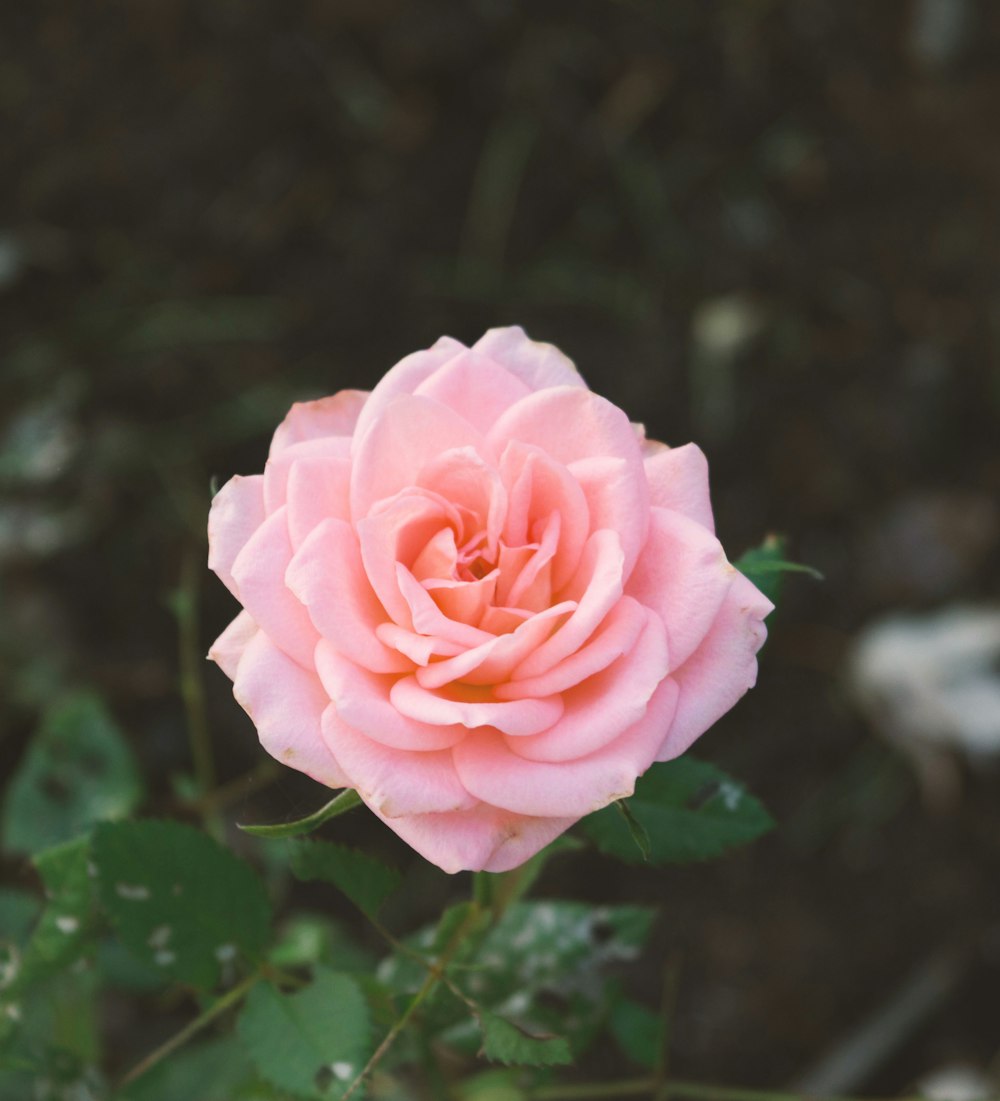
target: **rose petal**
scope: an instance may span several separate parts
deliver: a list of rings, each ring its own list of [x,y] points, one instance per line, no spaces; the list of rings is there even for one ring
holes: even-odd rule
[[[404,394],[395,398],[371,425],[355,452],[351,486],[351,510],[356,521],[370,513],[373,505],[418,482],[422,471],[445,451],[455,448],[471,447],[483,456],[485,447],[482,435],[466,420],[452,409],[428,398]]]
[[[376,635],[378,625],[387,621],[388,615],[376,597],[364,572],[356,535],[350,525],[341,520],[329,519],[320,524],[301,545],[290,562],[285,576],[287,584],[308,611],[308,616],[318,633],[349,659],[376,673],[402,672],[412,668],[412,664],[399,653],[388,648]]]
[[[269,456],[274,457],[288,447],[306,440],[327,437],[350,437],[353,433],[362,410],[369,396],[367,392],[355,390],[342,390],[335,394],[314,401],[295,403],[275,432],[270,447]]]
[[[376,635],[385,645],[397,650],[411,661],[420,666],[428,665],[432,657],[452,657],[464,651],[464,646],[440,638],[436,636],[419,634],[401,627],[393,623],[383,623],[376,628]]]
[[[420,472],[417,483],[476,518],[476,531],[467,533],[467,537],[482,531],[485,535],[484,554],[491,558],[496,555],[496,549],[507,510],[507,495],[496,469],[484,462],[475,449],[470,446],[446,451],[426,465]]]
[[[697,650],[672,676],[681,687],[676,714],[657,756],[657,760],[668,760],[682,753],[706,730],[731,708],[756,683],[757,669],[756,655],[766,638],[767,632],[763,620],[775,606],[738,572],[718,614]]]
[[[728,564],[722,546],[714,536],[700,524],[676,512],[653,508],[649,535],[646,545],[626,586],[626,592],[657,612],[667,627],[673,668],[679,668],[695,650],[709,629],[737,572]]]
[[[484,690],[467,689],[467,699],[423,688],[414,676],[401,677],[393,686],[390,693],[391,704],[403,715],[424,722],[437,725],[461,724],[469,728],[492,726],[505,733],[518,736],[540,733],[558,720],[564,709],[560,696],[495,703]],[[476,738],[484,735],[477,732]]]
[[[400,562],[396,564],[396,573],[399,589],[407,604],[415,631],[433,636],[468,647],[475,647],[491,640],[493,636],[475,626],[448,618],[437,605],[429,593]]]
[[[342,457],[321,458],[300,458],[290,466],[287,484],[288,526],[292,545],[297,548],[313,530],[328,518],[350,520],[349,489],[351,464],[349,459]]]
[[[247,612],[241,611],[217,638],[208,652],[208,658],[214,661],[231,680],[235,679],[238,663],[248,643],[260,629]]]
[[[527,817],[480,804],[466,811],[408,816],[389,819],[374,812],[409,845],[426,859],[451,874],[464,870],[502,872],[518,866],[542,849],[574,823],[574,818]]]
[[[559,387],[539,391],[520,401],[499,418],[485,438],[500,454],[511,439],[538,447],[566,467],[579,460],[599,456],[619,457],[627,461],[637,480],[645,480],[639,443],[625,414],[614,404],[584,388]]]
[[[644,717],[610,744],[582,758],[556,763],[541,763],[528,760],[512,751],[502,734],[483,729],[451,750],[457,771],[465,788],[484,802],[522,814],[582,817],[634,792],[635,779],[652,763],[670,725],[678,694],[677,684],[670,677],[660,683],[650,700]]]
[[[314,669],[313,652],[319,636],[306,610],[285,583],[285,575],[293,554],[288,531],[286,509],[282,508],[267,518],[239,553],[232,568],[242,604],[260,627],[276,645],[306,669]]]
[[[647,611],[644,628],[633,648],[606,668],[562,694],[565,709],[561,718],[547,730],[533,737],[507,739],[507,748],[530,761],[563,762],[583,757],[607,745],[641,720],[651,697],[668,672],[668,655],[665,628],[657,615]]]
[[[468,734],[468,728],[458,725],[446,726],[425,724],[401,715],[390,702],[390,691],[396,678],[391,674],[375,674],[357,665],[341,655],[325,640],[321,640],[316,649],[317,670],[323,685],[341,720],[360,732],[387,747],[413,751],[445,750],[460,741]]]
[[[648,487],[645,477],[636,475],[635,464],[618,457],[596,456],[572,462],[568,469],[582,489],[588,504],[591,530],[607,529],[614,530],[620,538],[624,558],[623,575],[628,577],[647,538],[649,527],[649,506]]]
[[[323,458],[348,460],[350,452],[350,440],[344,437],[324,437],[302,441],[284,448],[275,456],[266,461],[264,475],[264,498],[266,511],[270,514],[287,503],[287,485],[292,467],[298,461],[309,458]]]
[[[263,493],[263,475],[254,475],[249,477],[235,476],[226,483],[213,498],[208,521],[208,536],[209,546],[208,565],[238,599],[240,594],[235,580],[232,575],[232,566],[240,552],[266,518]]]
[[[462,343],[450,337],[441,337],[431,348],[415,352],[405,357],[386,373],[372,391],[359,417],[353,433],[355,453],[370,428],[388,405],[401,394],[410,394],[430,375],[459,354],[468,350]]]
[[[510,674],[514,680],[538,676],[580,649],[622,595],[622,569],[624,560],[617,534],[611,530],[595,531],[587,541],[576,575],[563,594],[567,599],[576,600],[578,606],[565,623],[534,651]]]
[[[534,541],[533,529],[537,523],[557,514],[560,519],[559,542],[552,569],[552,587],[557,592],[567,583],[576,571],[585,542],[591,530],[590,510],[582,489],[564,465],[554,460],[540,448],[513,439],[503,450],[499,464],[500,475],[508,494],[508,508],[503,530],[503,540],[512,549]]]
[[[346,787],[349,782],[321,736],[321,715],[329,702],[316,675],[304,670],[274,645],[263,632],[258,632],[248,644],[239,663],[234,684],[234,696],[254,722],[262,747],[276,759],[309,775],[329,787]]]
[[[552,344],[530,340],[521,326],[492,328],[472,346],[472,350],[495,361],[520,379],[532,390],[558,386],[586,387],[573,362]]]
[[[472,351],[463,351],[426,378],[413,392],[419,395],[429,397],[456,410],[482,432],[486,432],[506,409],[532,392],[532,388],[493,361]]]
[[[385,818],[464,809],[475,806],[477,801],[463,787],[452,762],[452,751],[409,752],[389,748],[355,730],[339,717],[335,705],[331,704],[323,714],[322,727],[326,743],[365,802]]]
[[[600,627],[582,647],[545,672],[535,677],[515,679],[497,685],[494,691],[497,698],[505,700],[556,694],[568,690],[606,667],[633,647],[646,623],[647,610],[632,598],[622,597],[606,617]]]
[[[693,442],[680,447],[672,448],[661,445],[645,456],[644,465],[649,486],[650,500],[653,505],[681,513],[714,533],[715,528],[710,499],[708,462],[703,452]]]
[[[517,625],[512,632],[488,639],[485,643],[466,650],[455,657],[446,659],[417,670],[416,677],[421,686],[428,689],[440,688],[454,681],[477,686],[498,684],[507,680],[512,670],[549,637],[558,625],[559,620],[572,614],[575,608],[574,602],[566,602],[546,609]]]

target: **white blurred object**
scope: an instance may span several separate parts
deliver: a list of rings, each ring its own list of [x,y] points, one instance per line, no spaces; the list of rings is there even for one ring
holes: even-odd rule
[[[932,614],[917,616],[896,615],[874,622],[857,637],[848,660],[848,676],[851,692],[875,728],[902,748],[917,766],[927,795],[939,805],[955,796],[960,778],[948,750],[958,750],[975,765],[1000,755],[1000,608],[954,606]]]
[[[932,1101],[986,1101],[997,1096],[997,1084],[980,1071],[968,1065],[956,1064],[941,1068],[923,1077],[917,1084],[917,1090],[920,1096]]]

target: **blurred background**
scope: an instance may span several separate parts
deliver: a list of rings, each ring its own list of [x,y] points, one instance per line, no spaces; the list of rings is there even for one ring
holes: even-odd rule
[[[210,485],[262,468],[270,435],[291,401],[373,384],[397,359],[447,333],[471,344],[488,326],[515,323],[569,353],[591,384],[672,445],[695,439],[709,455],[719,531],[732,559],[771,531],[787,535],[789,556],[819,568],[826,581],[788,577],[754,692],[699,743],[698,752],[748,781],[780,823],[764,842],[714,865],[651,872],[576,853],[553,865],[540,893],[663,903],[652,961],[627,980],[654,1003],[664,959],[677,975],[672,1072],[753,1086],[807,1085],[892,1094],[948,1067],[996,1076],[1000,1049],[1000,591],[1000,288],[998,284],[1000,9],[988,0],[546,0],[529,5],[497,0],[248,0],[52,3],[5,6],[0,18],[0,110],[4,116],[0,222],[0,776],[19,767],[45,706],[71,686],[95,690],[128,736],[150,792],[143,812],[184,816],[190,715],[206,714],[221,783],[258,769],[262,752],[222,673],[200,659],[236,604],[203,566]],[[294,818],[326,801],[322,789],[296,774],[257,774],[227,790],[226,822]],[[428,917],[465,883],[431,875],[380,826],[351,818],[340,832],[378,846],[411,871],[410,920]],[[122,1052],[142,1053],[142,1021],[107,1022]],[[10,883],[31,879],[12,850],[0,866]],[[619,1072],[618,1055],[594,1055],[591,1077]]]

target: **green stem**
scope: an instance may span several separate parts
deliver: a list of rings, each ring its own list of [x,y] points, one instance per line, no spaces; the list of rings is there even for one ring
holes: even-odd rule
[[[469,929],[476,925],[481,914],[480,906],[473,905],[467,917],[457,928],[416,994],[379,1045],[373,1055],[342,1096],[341,1101],[347,1101],[361,1086],[388,1051],[415,1013],[444,977],[445,970],[460,947]]]
[[[119,1088],[123,1088],[147,1072],[163,1059],[185,1044],[195,1035],[219,1016],[238,1003],[262,977],[261,971],[255,971],[218,998],[211,1006],[177,1033],[135,1065],[121,1080]]]
[[[197,616],[201,566],[196,556],[194,547],[188,546],[182,556],[180,585],[175,604],[179,633],[180,691],[186,712],[189,741],[195,778],[200,795],[210,792],[215,787],[215,773],[202,676],[203,661],[199,641]]]

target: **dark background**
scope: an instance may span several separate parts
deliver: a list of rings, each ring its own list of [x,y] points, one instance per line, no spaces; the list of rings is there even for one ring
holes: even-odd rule
[[[210,480],[261,469],[270,433],[292,400],[374,383],[399,357],[448,333],[470,344],[490,325],[517,323],[571,355],[589,382],[670,444],[696,439],[710,456],[719,533],[733,558],[774,529],[827,580],[788,580],[755,690],[697,749],[748,781],[778,817],[781,829],[750,850],[713,865],[658,872],[627,870],[588,854],[565,858],[542,885],[543,892],[664,902],[651,965],[630,979],[639,995],[656,1000],[661,958],[680,961],[672,1062],[676,1074],[775,1087],[796,1080],[942,951],[967,951],[904,1042],[855,1088],[895,1092],[947,1061],[987,1067],[1000,1049],[1000,785],[996,772],[959,766],[960,792],[944,805],[931,804],[906,761],[858,716],[843,685],[843,659],[858,628],[888,610],[996,601],[1000,492],[997,235],[1000,8],[986,0],[475,1],[149,2],[7,4],[0,18],[0,107],[4,120],[0,182],[0,721],[0,767],[14,768],[42,705],[65,683],[96,685],[130,735],[155,793],[149,810],[179,814],[168,777],[189,768],[170,593],[200,577]],[[222,780],[260,764],[254,732],[217,669],[205,667],[210,722]],[[231,804],[229,820],[295,817],[324,801],[317,786],[288,774]],[[202,650],[236,610],[222,586],[205,575],[200,610]],[[413,873],[413,918],[426,917],[462,882]],[[405,865],[412,859],[380,826],[350,825]],[[595,1055],[593,1075],[616,1072],[615,1054]],[[120,1025],[123,1052],[143,1044]]]

